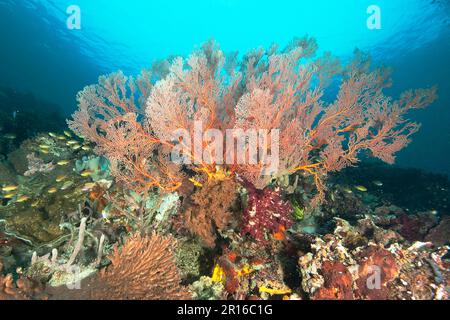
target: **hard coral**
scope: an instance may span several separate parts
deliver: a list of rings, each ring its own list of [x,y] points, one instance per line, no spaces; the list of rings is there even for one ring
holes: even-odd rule
[[[247,206],[244,211],[243,216],[243,226],[240,233],[245,234],[249,233],[255,240],[262,243],[266,242],[266,236],[268,232],[273,233],[279,232],[280,228],[284,230],[290,227],[293,223],[291,216],[294,207],[287,201],[283,199],[280,193],[282,191],[278,188],[273,188],[267,187],[262,190],[256,189],[250,182],[244,181],[244,184],[248,192]]]
[[[353,289],[353,279],[351,274],[345,265],[337,261],[333,262],[329,261],[325,261],[322,266],[322,273],[324,277],[324,285],[318,290],[314,293],[312,298],[316,300],[354,300]]]
[[[15,282],[11,274],[4,276],[1,274],[3,267],[3,265],[0,260],[0,300],[19,300],[42,299],[46,299],[47,297],[43,292],[42,286],[38,283],[27,278],[21,277]]]
[[[431,229],[425,239],[427,241],[431,241],[434,245],[439,246],[445,245],[450,243],[450,217],[446,216],[448,217],[444,217],[441,221],[435,228]]]
[[[369,246],[358,255],[357,260],[359,264],[359,268],[358,272],[359,278],[355,281],[358,288],[358,294],[361,298],[373,300],[377,300],[386,299],[388,296],[388,290],[387,285],[397,277],[399,272],[395,257],[391,252],[377,246]]]

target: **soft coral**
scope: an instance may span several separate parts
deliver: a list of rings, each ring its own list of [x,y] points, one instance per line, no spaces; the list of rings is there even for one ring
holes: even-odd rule
[[[293,207],[290,202],[283,199],[279,187],[273,188],[267,187],[261,190],[256,188],[253,184],[243,178],[241,181],[247,190],[248,192],[248,196],[247,205],[244,211],[243,218],[243,226],[240,232],[244,235],[248,233],[257,241],[262,243],[266,242],[265,234],[268,232],[274,233],[279,231],[281,227],[285,229],[290,227],[293,223],[291,216],[293,211]]]

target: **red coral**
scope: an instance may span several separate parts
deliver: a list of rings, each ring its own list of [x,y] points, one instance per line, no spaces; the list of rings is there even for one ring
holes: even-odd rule
[[[351,273],[348,271],[347,267],[340,262],[337,261],[333,262],[329,261],[325,261],[322,266],[321,271],[324,278],[324,285],[319,289],[315,292],[312,298],[316,300],[354,300],[353,289],[353,281]]]
[[[428,234],[425,239],[427,241],[431,241],[434,245],[438,246],[442,246],[447,244],[450,243],[450,217],[444,217],[438,226],[430,230]]]
[[[374,246],[369,246],[358,255],[359,271],[359,277],[356,282],[358,288],[357,292],[360,297],[361,298],[373,300],[382,300],[387,299],[389,292],[387,284],[395,279],[399,275],[399,270],[394,256],[388,251],[382,248]]]
[[[240,232],[244,235],[248,233],[257,241],[262,243],[266,242],[266,235],[268,232],[273,233],[279,232],[280,226],[285,229],[289,228],[293,223],[291,216],[293,208],[289,201],[283,200],[280,188],[273,188],[267,187],[262,190],[258,189],[249,182],[245,180],[242,181],[247,189],[248,193],[247,205],[243,214],[243,226]]]
[[[403,213],[393,221],[399,224],[399,228],[398,232],[408,241],[423,241],[425,236],[430,229],[436,224],[435,217],[433,216],[423,214],[421,215],[408,215]]]

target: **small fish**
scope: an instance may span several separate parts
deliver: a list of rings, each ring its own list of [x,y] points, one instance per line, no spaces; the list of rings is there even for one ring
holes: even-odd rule
[[[373,181],[373,183],[374,185],[379,187],[383,186],[383,183],[381,181],[377,180]]]
[[[70,140],[65,144],[69,146],[76,144],[78,144],[78,141],[74,140]]]
[[[50,149],[50,146],[48,145],[43,144],[39,145],[40,150],[41,149],[46,149],[44,150]]]
[[[31,203],[31,207],[37,207],[38,206],[40,201],[39,200],[35,200],[35,201]]]
[[[7,185],[2,187],[2,191],[7,192],[14,191],[18,189],[18,185]]]
[[[283,225],[279,225],[278,229],[279,230],[274,233],[273,232],[273,237],[275,240],[282,241],[286,239],[285,233],[286,229]]]
[[[56,177],[56,182],[60,182],[66,179],[67,176],[65,175],[60,175]]]
[[[342,190],[346,193],[350,194],[354,192],[349,188],[347,187],[343,187]]]
[[[197,180],[193,178],[189,178],[189,181],[193,183],[194,185],[194,186],[198,187],[202,187],[204,185],[198,181]]]
[[[74,144],[73,146],[72,144],[72,149],[75,150],[77,150],[81,148],[81,145],[79,144]]]
[[[357,185],[356,187],[355,185],[355,189],[361,192],[367,192],[367,188],[366,187],[361,185]]]
[[[46,191],[50,194],[53,194],[57,192],[57,189],[54,187],[51,188],[47,190],[49,191]]]
[[[88,191],[95,187],[96,185],[96,183],[92,182],[88,182],[90,183],[87,183],[83,186],[82,191]]]
[[[14,193],[10,193],[3,195],[3,198],[6,199],[11,199],[15,197],[17,195]]]
[[[82,150],[86,151],[90,151],[92,149],[88,146],[84,145],[83,147],[82,145]]]
[[[16,139],[16,135],[12,133],[8,133],[4,135],[4,139],[5,138],[9,140],[12,140]]]
[[[59,135],[58,134],[57,139],[62,141],[67,139],[66,138],[64,135]]]
[[[17,204],[18,203],[20,203],[25,202],[29,200],[29,197],[25,195],[20,196],[18,199],[16,199]]]
[[[438,215],[438,211],[436,210],[432,210],[429,212],[433,215]]]
[[[87,177],[91,176],[94,172],[90,170],[84,170],[79,174],[83,177]]]
[[[49,150],[45,149],[40,149],[40,152],[44,154],[49,154]]]
[[[64,166],[70,163],[70,160],[61,160],[57,162],[57,165],[62,166]]]
[[[63,187],[59,188],[64,191],[65,190],[69,188],[74,184],[73,181],[69,181],[71,180],[67,181],[61,186]]]
[[[63,131],[64,135],[65,135],[70,138],[72,137],[72,134],[67,130],[65,130]]]
[[[55,133],[51,132],[48,133],[50,137],[55,138],[57,138],[57,135]]]

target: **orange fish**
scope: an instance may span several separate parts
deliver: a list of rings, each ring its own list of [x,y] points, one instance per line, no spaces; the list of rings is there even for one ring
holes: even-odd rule
[[[228,253],[228,259],[232,262],[234,263],[236,261],[237,255],[236,253],[232,251],[233,252]]]
[[[273,234],[274,239],[281,241],[285,240],[286,239],[285,234],[286,229],[285,226],[279,224],[278,231],[274,233]]]

